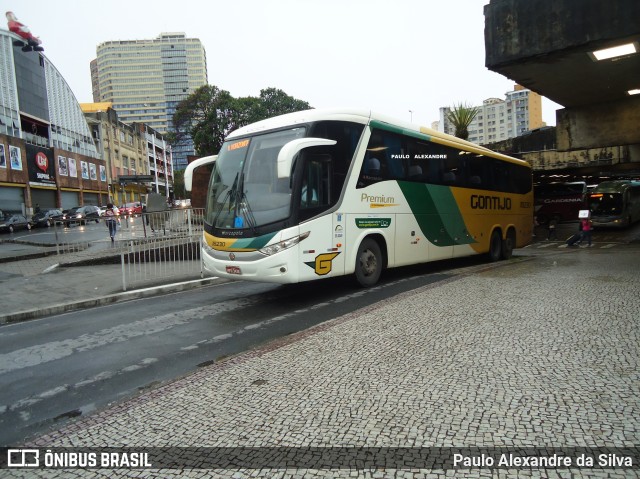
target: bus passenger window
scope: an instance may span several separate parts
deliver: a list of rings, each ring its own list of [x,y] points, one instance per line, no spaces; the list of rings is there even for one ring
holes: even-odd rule
[[[376,177],[380,177],[381,167],[380,160],[374,157],[371,157],[366,160],[364,170],[364,174],[369,176]]]
[[[415,181],[420,179],[422,176],[422,168],[418,165],[410,165],[408,169],[408,178]]]
[[[454,171],[448,171],[443,173],[443,182],[446,184],[453,184],[457,181],[457,177]]]
[[[373,156],[369,153],[367,153],[367,157],[365,157],[357,186],[359,188],[363,187],[368,186],[379,181],[382,181],[381,162],[379,159]]]

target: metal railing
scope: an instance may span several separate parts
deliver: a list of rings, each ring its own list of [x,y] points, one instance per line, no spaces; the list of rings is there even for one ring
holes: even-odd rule
[[[193,279],[204,276],[200,255],[200,244],[203,226],[203,209],[188,209],[174,209],[160,212],[146,213],[135,217],[132,223],[132,217],[125,217],[120,220],[125,226],[120,228],[126,232],[134,224],[142,225],[143,237],[118,240],[122,273],[122,291],[138,286],[156,284],[170,281]]]
[[[122,273],[122,290],[200,278],[204,275],[200,257],[200,245],[203,228],[204,209],[195,208],[183,208],[135,215],[120,215],[115,241],[111,243],[104,217],[99,220],[100,228],[90,228],[96,223],[92,218],[86,222],[87,230],[81,234],[89,239],[75,240],[74,228],[62,228],[56,225],[46,241],[32,242],[26,239],[21,241],[38,247],[40,252],[50,259],[50,263],[68,264],[120,264]]]

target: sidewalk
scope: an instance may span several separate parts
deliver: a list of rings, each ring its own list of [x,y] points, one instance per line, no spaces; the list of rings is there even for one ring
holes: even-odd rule
[[[628,446],[637,455],[640,438],[640,298],[637,287],[640,276],[640,250],[636,245],[614,251],[580,250],[538,257],[522,262],[504,262],[416,290],[210,366],[104,410],[30,442],[29,447],[126,447],[149,452],[154,470],[113,469],[99,471],[103,477],[270,477],[386,477],[419,478],[470,477],[523,477],[546,478],[640,477],[639,467],[606,469],[596,467],[475,469],[453,468],[451,462],[428,462],[436,448],[470,448],[471,453],[491,453],[562,448],[571,456],[581,447],[594,447],[609,453]],[[59,477],[61,470],[12,470],[16,477]],[[385,462],[384,455],[399,451],[416,456],[405,459]],[[98,471],[76,469],[67,472],[75,477],[95,477]],[[152,447],[174,447],[183,449],[163,450]]]
[[[38,318],[43,316],[110,303],[155,295],[168,291],[178,291],[224,280],[209,277],[199,278],[192,275],[150,280],[136,289],[124,292],[122,286],[122,269],[119,258],[119,250],[113,249],[112,264],[86,265],[94,259],[104,263],[109,256],[107,249],[111,243],[107,241],[91,250],[79,248],[78,251],[57,255],[55,246],[34,245],[23,242],[14,243],[3,240],[0,244],[0,282],[3,292],[2,307],[0,311],[0,324]]]

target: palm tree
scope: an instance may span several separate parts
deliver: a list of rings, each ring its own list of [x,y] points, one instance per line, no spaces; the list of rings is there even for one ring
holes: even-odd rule
[[[469,136],[468,128],[478,113],[480,108],[461,103],[454,106],[447,114],[447,118],[453,125],[455,129],[455,136],[464,140],[467,140]]]

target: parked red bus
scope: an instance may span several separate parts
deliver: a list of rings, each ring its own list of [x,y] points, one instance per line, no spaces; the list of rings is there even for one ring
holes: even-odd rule
[[[564,183],[554,183],[542,184],[534,186],[534,210],[537,221],[541,224],[546,224],[553,219],[557,222],[578,221],[578,212],[587,208],[587,186],[585,182],[566,182]]]

